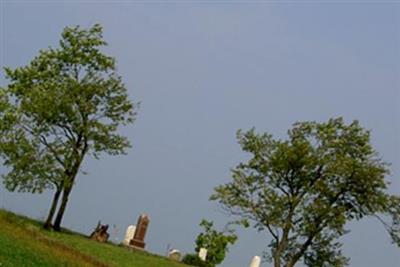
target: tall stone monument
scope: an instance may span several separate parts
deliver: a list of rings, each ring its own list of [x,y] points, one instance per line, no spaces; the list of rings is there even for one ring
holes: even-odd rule
[[[146,233],[150,221],[148,216],[144,214],[141,214],[139,218],[137,223],[135,233],[133,239],[131,239],[130,244],[132,246],[137,248],[144,249],[145,247],[145,241],[144,243]]]

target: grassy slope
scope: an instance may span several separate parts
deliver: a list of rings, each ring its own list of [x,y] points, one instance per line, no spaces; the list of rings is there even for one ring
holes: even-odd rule
[[[11,266],[21,267],[28,266],[109,266],[121,267],[125,266],[134,267],[184,267],[185,265],[171,261],[166,258],[139,251],[130,251],[126,248],[110,244],[101,244],[90,240],[82,235],[66,231],[62,233],[53,232],[42,229],[39,222],[2,210],[0,210],[0,267]]]

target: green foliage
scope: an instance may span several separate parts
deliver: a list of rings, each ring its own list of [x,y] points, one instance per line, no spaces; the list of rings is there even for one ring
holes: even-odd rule
[[[199,258],[197,254],[187,254],[183,257],[182,262],[188,265],[199,267],[211,267],[216,266],[206,261],[204,261]]]
[[[100,49],[107,44],[103,39],[101,26],[97,24],[87,30],[79,27],[65,28],[58,48],[49,48],[41,51],[28,65],[14,69],[5,68],[6,76],[10,81],[8,86],[0,89],[0,153],[9,172],[3,176],[6,188],[12,191],[40,192],[48,188],[62,188],[67,199],[84,158],[88,154],[98,158],[101,153],[115,155],[124,153],[130,144],[126,137],[118,134],[119,126],[132,123],[136,115],[133,103],[129,100],[125,86],[116,72],[116,66],[114,58],[104,55]]]
[[[348,221],[361,219],[367,216],[377,217],[382,221],[395,242],[399,245],[400,215],[399,197],[387,194],[387,185],[384,179],[389,172],[388,165],[379,158],[370,143],[370,132],[363,129],[356,120],[347,125],[342,118],[332,119],[325,123],[307,122],[296,123],[288,133],[288,140],[275,140],[268,134],[257,134],[253,129],[247,132],[238,132],[239,143],[244,151],[250,153],[251,157],[247,162],[241,163],[232,170],[233,181],[217,187],[211,199],[219,201],[227,211],[245,221],[251,222],[254,227],[260,231],[267,230],[272,237],[270,258],[278,266],[293,266],[301,259],[309,266],[347,266],[348,259],[342,255],[338,238],[348,232],[344,227]],[[379,216],[381,214],[392,216],[393,221],[391,225],[383,221]]]
[[[206,263],[210,266],[215,266],[221,263],[224,259],[228,250],[228,246],[229,244],[233,245],[236,241],[237,237],[232,229],[225,227],[224,231],[218,231],[213,228],[213,222],[209,221],[203,219],[200,224],[204,229],[204,232],[199,234],[196,239],[196,246],[195,250],[198,254],[201,248],[207,249]],[[197,261],[196,257],[188,257],[192,260]]]

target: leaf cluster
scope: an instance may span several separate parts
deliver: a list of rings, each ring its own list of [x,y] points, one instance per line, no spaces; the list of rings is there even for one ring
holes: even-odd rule
[[[196,254],[187,254],[183,257],[182,262],[183,263],[191,266],[202,267],[213,267],[216,266],[206,261],[204,261]]]

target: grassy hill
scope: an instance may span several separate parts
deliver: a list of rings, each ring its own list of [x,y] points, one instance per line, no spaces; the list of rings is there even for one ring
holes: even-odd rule
[[[44,230],[39,222],[0,209],[0,267],[50,266],[102,266],[106,267],[110,266],[121,267],[125,266],[134,267],[181,267],[188,266],[167,259],[163,257],[140,251],[131,251],[126,248],[112,244],[104,244],[93,241],[82,235],[66,230],[61,233]]]

